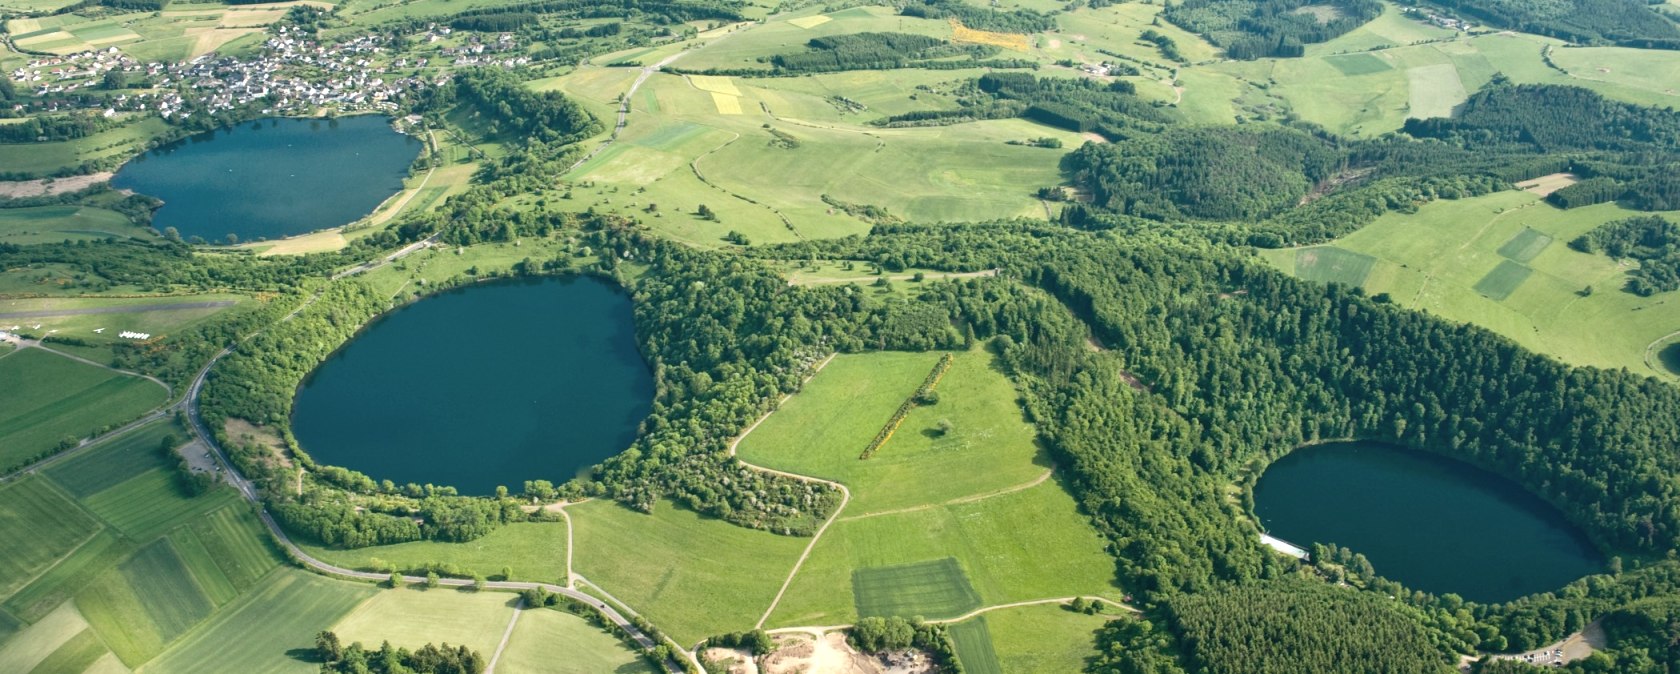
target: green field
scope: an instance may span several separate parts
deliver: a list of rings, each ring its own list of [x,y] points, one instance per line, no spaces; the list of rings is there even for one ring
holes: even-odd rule
[[[109,346],[126,341],[119,336],[122,331],[149,333],[156,338],[165,337],[194,327],[223,312],[239,309],[237,305],[250,303],[250,297],[235,294],[212,293],[141,298],[45,298],[33,297],[0,299],[0,314],[16,312],[47,313],[30,318],[4,319],[6,328],[16,323],[31,326],[31,333],[73,338],[103,349],[91,351],[56,343],[53,348],[71,352],[97,362],[109,362],[112,357]],[[92,309],[102,313],[75,313]],[[191,306],[205,303],[217,303],[211,306]]]
[[[1561,245],[1543,245],[1541,236],[1554,241],[1569,241],[1603,223],[1638,215],[1611,203],[1560,211],[1528,192],[1508,191],[1469,199],[1440,201],[1422,206],[1416,214],[1389,213],[1356,232],[1334,242],[1334,248],[1376,259],[1361,285],[1370,294],[1388,293],[1401,306],[1422,309],[1451,320],[1477,324],[1513,339],[1525,347],[1575,364],[1628,369],[1639,374],[1669,376],[1665,369],[1646,363],[1646,349],[1680,327],[1680,305],[1668,303],[1668,293],[1646,298],[1621,291],[1630,267],[1602,255],[1587,255]],[[1300,276],[1300,249],[1262,251],[1262,256],[1274,266]],[[1521,264],[1513,260],[1533,254]]]
[[[74,361],[40,349],[27,349],[0,359],[0,381],[10,382],[0,392],[0,469],[15,467],[51,449],[66,438],[83,438],[108,427],[128,421],[162,404],[166,397],[166,390],[153,382]]]
[[[600,672],[612,672],[616,674],[652,674],[656,670],[637,653],[612,636],[579,617],[562,611],[547,609],[523,611],[495,669],[502,674],[594,674]]]
[[[743,460],[772,468],[845,482],[854,496],[844,515],[850,516],[944,502],[1030,482],[1047,471],[1048,462],[1035,444],[1033,427],[1023,419],[1012,383],[998,370],[994,357],[982,347],[958,355],[937,388],[939,403],[914,409],[888,443],[867,461],[857,458],[896,409],[918,387],[940,355],[933,353],[880,352],[839,356],[741,442],[737,450]],[[942,435],[936,431],[939,420],[950,420],[953,430]]]
[[[183,522],[237,500],[236,492],[231,489],[217,489],[195,497],[186,496],[180,491],[174,467],[153,469],[84,499],[87,508],[127,536],[138,541],[150,540]]]
[[[159,539],[76,594],[76,604],[114,653],[132,668],[162,652],[167,644],[210,615],[215,607],[196,581],[174,546],[166,539]]]
[[[473,571],[488,577],[499,575],[504,566],[513,570],[512,579],[565,584],[566,528],[563,522],[546,523],[515,523],[503,526],[480,538],[464,543],[421,541],[392,545],[343,550],[304,545],[310,555],[337,565],[363,570],[383,571],[397,569],[422,575],[429,565],[444,564]]]
[[[50,657],[61,647],[76,639],[88,629],[88,623],[72,604],[67,602],[61,605],[42,619],[16,633],[11,639],[0,643],[0,672],[29,672],[36,666]]]
[[[1086,659],[1097,655],[1094,634],[1112,616],[1088,615],[1073,612],[1059,605],[1035,605],[1005,609],[988,613],[984,617],[994,656],[1002,672],[1028,674],[1052,674],[1082,670]],[[963,644],[958,640],[959,655]],[[1107,608],[1111,613],[1117,609]]]
[[[986,617],[982,616],[955,625],[950,628],[950,634],[956,649],[958,659],[965,673],[982,674],[1005,674],[993,645],[994,637],[991,635]],[[1011,669],[1010,672],[1023,671]]]
[[[279,550],[259,521],[244,504],[234,503],[194,520],[188,527],[178,531],[178,535],[193,535],[210,554],[219,570],[235,588],[242,590],[251,586],[282,562]]]
[[[0,555],[0,596],[6,596],[23,586],[89,539],[99,530],[99,524],[80,509],[43,478],[29,477],[0,487],[0,541],[6,541],[5,554]]]
[[[575,570],[648,618],[682,644],[691,644],[714,634],[751,628],[768,606],[809,539],[775,535],[703,517],[662,500],[650,517],[611,501],[591,501],[568,508],[575,526]],[[850,593],[842,579],[841,591]]]
[[[98,660],[110,653],[93,630],[84,629],[54,651],[31,670],[29,674],[80,674],[85,671]]]
[[[1326,283],[1341,283],[1347,285],[1359,285],[1364,283],[1376,261],[1373,257],[1332,246],[1319,246],[1297,250],[1294,261],[1294,274],[1300,278]]]
[[[113,567],[134,551],[135,545],[108,530],[103,530],[33,581],[6,599],[3,605],[5,610],[26,621],[39,620],[67,600],[106,570]]]
[[[217,613],[210,621],[146,666],[147,674],[219,674],[223,672],[240,672],[284,674],[308,674],[319,671],[318,663],[294,656],[293,652],[313,648],[316,633],[330,628],[357,605],[378,591],[371,585],[333,580],[295,569],[283,569],[264,578],[261,585]]]
[[[1324,60],[1343,74],[1349,76],[1355,76],[1369,74],[1391,70],[1393,66],[1376,56],[1365,53],[1327,57]]]
[[[858,617],[922,617],[932,619],[944,619],[958,616],[981,606],[981,599],[971,585],[957,559],[948,558],[900,565],[858,568],[853,571],[851,582]]]
[[[520,599],[516,594],[500,592],[475,592],[451,588],[405,588],[382,590],[358,606],[331,628],[344,643],[360,642],[376,650],[384,640],[400,647],[418,648],[428,643],[464,645],[489,657],[495,651]]]
[[[161,446],[166,438],[175,437],[177,443],[185,434],[168,421],[159,420],[110,440],[68,459],[51,465],[44,472],[74,497],[84,498],[114,486],[128,479],[152,469],[172,465]]]
[[[0,209],[0,243],[26,245],[73,240],[90,240],[111,237],[124,238],[150,236],[146,231],[135,226],[122,214],[101,208],[72,205],[55,205],[34,207]]]
[[[157,116],[149,116],[136,122],[74,140],[23,144],[0,144],[0,165],[10,172],[43,176],[98,160],[114,160],[143,149],[148,141],[165,135],[171,127]]]

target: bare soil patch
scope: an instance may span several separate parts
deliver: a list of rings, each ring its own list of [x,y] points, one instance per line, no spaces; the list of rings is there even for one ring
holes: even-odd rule
[[[800,633],[778,634],[774,636],[778,649],[762,659],[762,671],[766,674],[930,674],[936,670],[930,658],[924,653],[916,651],[896,651],[870,656],[858,652],[850,646],[842,632],[832,632],[817,638],[815,634]]]
[[[92,174],[59,178],[19,181],[0,181],[0,197],[15,198],[60,194],[78,191],[97,184],[109,181],[114,174],[110,172],[101,172]]]
[[[1546,175],[1516,184],[1518,188],[1540,196],[1545,196],[1581,181],[1580,178],[1572,173],[1563,172]]]

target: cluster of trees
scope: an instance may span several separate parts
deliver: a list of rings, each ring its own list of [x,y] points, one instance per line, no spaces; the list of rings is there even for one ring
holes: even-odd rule
[[[1630,292],[1643,296],[1680,289],[1680,226],[1661,216],[1652,215],[1629,218],[1604,224],[1571,241],[1570,247],[1586,253],[1602,253],[1614,258],[1639,260],[1640,266],[1629,273],[1626,289]]]
[[[1201,34],[1211,42],[1225,49],[1228,57],[1247,60],[1268,57],[1297,57],[1303,54],[1305,44],[1323,42],[1348,32],[1381,15],[1383,5],[1375,0],[1259,0],[1251,2],[1231,2],[1220,0],[1186,0],[1166,7],[1160,17],[1190,31]]]
[[[1612,43],[1633,47],[1672,49],[1680,48],[1680,29],[1641,0],[1555,0],[1544,2],[1525,0],[1437,0],[1436,4],[1453,9],[1497,27],[1553,37],[1573,42],[1592,44]]]
[[[873,124],[889,127],[939,125],[986,119],[1021,118],[1078,132],[1093,132],[1112,140],[1159,133],[1171,119],[1155,106],[1137,97],[1133,83],[1120,80],[1105,83],[1089,79],[1039,78],[1029,73],[1006,73],[994,72],[975,79],[960,92],[959,108],[952,110],[929,110],[904,113],[877,120]]]
[[[831,72],[849,70],[870,70],[945,65],[922,63],[926,61],[964,57],[954,67],[973,67],[972,62],[995,55],[998,51],[996,47],[956,45],[930,36],[892,32],[866,32],[815,38],[808,42],[806,51],[771,56],[770,62],[777,70],[790,73]]]
[[[505,134],[523,139],[527,144],[535,142],[564,145],[588,138],[601,132],[603,128],[599,120],[579,105],[557,92],[537,92],[525,87],[517,76],[506,70],[494,68],[479,68],[460,71],[455,75],[453,91],[456,101],[471,105],[488,124],[492,135]],[[440,95],[435,103],[446,103]]]
[[[965,3],[960,0],[909,0],[900,6],[901,15],[933,19],[955,19],[968,28],[995,32],[1028,34],[1055,30],[1057,26],[1053,16],[1033,10],[1023,8],[1005,11],[995,8],[986,8]]]
[[[615,18],[664,25],[672,25],[692,21],[738,21],[743,19],[741,12],[744,5],[736,0],[538,0],[534,2],[525,2],[466,10],[454,13],[450,20],[452,25],[465,25],[513,26],[496,30],[510,30],[527,25],[542,17],[558,19],[592,19]]]
[[[709,638],[703,645],[701,649],[715,647],[746,650],[757,656],[767,655],[775,650],[775,644],[772,638],[762,629],[749,631],[729,633]]]
[[[1178,50],[1176,42],[1172,38],[1153,29],[1146,29],[1140,35],[1140,39],[1155,45],[1163,57],[1171,61],[1182,63],[1187,61]]]
[[[0,143],[32,143],[40,141],[58,141],[71,140],[88,136],[119,125],[97,114],[81,114],[73,113],[62,115],[37,115],[31,116],[20,122],[0,125]]]
[[[908,619],[900,617],[862,617],[848,632],[848,641],[861,652],[872,653],[913,648],[927,652],[943,673],[961,674],[964,670],[956,655],[955,646],[945,625],[924,623],[918,618]]]
[[[912,395],[905,400],[861,453],[858,459],[865,460],[870,458],[889,440],[911,411],[918,406],[936,404],[938,399],[934,387],[948,370],[955,359],[949,352],[942,356]]]
[[[464,646],[451,647],[447,643],[440,646],[428,644],[414,651],[394,647],[387,641],[377,650],[368,650],[358,641],[345,647],[334,632],[324,631],[317,634],[315,654],[322,664],[321,671],[326,674],[483,674],[488,663],[482,655]]]

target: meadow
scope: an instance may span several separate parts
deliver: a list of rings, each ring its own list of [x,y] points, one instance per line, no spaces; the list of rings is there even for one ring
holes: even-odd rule
[[[0,209],[0,243],[26,245],[74,240],[93,240],[111,237],[124,238],[137,238],[149,236],[148,232],[132,224],[126,216],[111,210],[88,206],[66,205]]]
[[[994,640],[986,617],[982,616],[953,625],[949,629],[958,659],[962,665],[965,673],[972,672],[976,674],[1002,674],[1006,671],[1014,672],[1027,670],[1018,669],[1004,670],[993,645]]]
[[[396,646],[414,649],[429,643],[464,645],[489,657],[495,651],[520,599],[519,595],[505,592],[481,592],[452,588],[404,587],[380,591],[356,607],[331,628],[345,644],[359,642],[376,650],[385,640]]]
[[[1028,674],[1048,674],[1081,670],[1086,659],[1097,654],[1093,634],[1107,621],[1114,618],[1114,607],[1105,608],[1111,615],[1088,615],[1071,611],[1060,605],[1033,605],[992,611],[977,619],[954,625],[959,653],[968,671],[982,671],[969,666],[970,661],[965,654],[964,643],[970,633],[962,629],[971,622],[983,622],[997,671]]]
[[[166,135],[171,127],[158,117],[146,117],[119,127],[74,140],[23,144],[0,144],[0,166],[4,166],[8,172],[42,177],[97,161],[127,157],[144,148],[149,141]]]
[[[40,349],[27,349],[0,359],[0,381],[12,382],[0,391],[0,469],[14,468],[53,448],[65,439],[80,439],[135,418],[165,402],[166,390],[153,382],[78,362]]]
[[[617,674],[653,674],[656,670],[637,653],[612,636],[578,616],[554,609],[535,609],[522,612],[496,668],[501,674],[594,674],[600,672],[613,672]]]
[[[217,613],[208,622],[145,666],[146,674],[217,674],[230,671],[310,674],[320,669],[312,659],[296,657],[294,653],[313,649],[315,634],[329,628],[378,591],[371,585],[329,579],[289,567],[266,576],[260,585]]]
[[[1648,362],[1648,349],[1673,332],[1680,319],[1680,305],[1669,306],[1667,293],[1644,298],[1621,290],[1631,264],[1575,251],[1564,244],[1600,224],[1638,214],[1609,203],[1563,211],[1528,192],[1512,190],[1476,198],[1437,202],[1422,206],[1416,214],[1389,213],[1354,233],[1323,247],[1262,251],[1261,256],[1277,268],[1303,278],[1358,285],[1371,294],[1388,294],[1396,304],[1491,329],[1526,347],[1573,364],[1618,368],[1649,375],[1667,374],[1665,369]]]
[[[562,522],[516,523],[503,526],[476,540],[462,543],[423,541],[345,550],[308,545],[302,546],[310,555],[336,565],[362,570],[381,571],[400,570],[422,576],[427,566],[441,564],[478,573],[485,576],[499,576],[504,566],[513,570],[512,579],[564,584],[566,576],[566,525]]]
[[[774,535],[703,517],[666,501],[660,501],[650,516],[611,501],[591,501],[568,508],[575,527],[575,571],[631,606],[681,643],[692,644],[715,634],[751,628],[768,606],[809,539]]]

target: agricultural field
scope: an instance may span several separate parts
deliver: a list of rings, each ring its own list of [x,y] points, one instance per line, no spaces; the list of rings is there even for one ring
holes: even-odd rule
[[[174,466],[150,470],[84,499],[86,507],[118,531],[135,540],[143,541],[162,534],[182,522],[233,502],[238,498],[233,490],[217,490],[195,497],[186,496],[180,491]]]
[[[289,567],[266,576],[260,585],[217,613],[207,623],[145,666],[146,674],[217,674],[228,671],[308,674],[319,671],[319,665],[311,660],[295,657],[292,652],[313,648],[316,633],[329,628],[378,591],[371,585],[329,579]]]
[[[522,611],[495,670],[504,674],[594,674],[600,672],[613,672],[617,674],[653,674],[656,670],[637,653],[612,636],[582,618],[563,611],[548,609],[536,609]]]
[[[56,205],[32,207],[0,209],[0,243],[27,245],[43,243],[54,243],[67,240],[89,240],[110,238],[138,238],[151,236],[147,231],[132,224],[127,217],[114,211],[90,206]]]
[[[384,640],[400,647],[417,648],[429,643],[463,645],[488,656],[494,653],[520,599],[519,595],[505,592],[481,592],[452,588],[401,587],[378,592],[358,606],[331,628],[345,644],[359,642],[376,650]]]
[[[950,627],[950,634],[959,661],[962,665],[965,673],[970,672],[977,674],[1005,674],[993,645],[994,639],[990,632],[988,622],[985,615],[956,624]],[[1027,671],[1011,669],[1006,671]]]
[[[156,383],[83,363],[47,351],[31,348],[0,359],[0,380],[12,383],[0,391],[0,467],[15,467],[51,449],[66,439],[79,439],[133,419],[165,402],[166,390]]]
[[[751,628],[768,606],[809,539],[776,535],[704,517],[666,501],[659,502],[651,515],[638,512],[612,501],[596,500],[569,507],[575,530],[574,570],[641,613],[680,643],[693,643],[719,633]]]
[[[29,477],[0,487],[0,540],[8,541],[6,554],[0,557],[0,595],[9,595],[46,570],[87,541],[99,530],[99,523],[74,505],[66,496],[43,478]]]
[[[71,603],[64,603],[39,621],[20,630],[10,639],[0,643],[0,671],[11,672],[30,672],[68,646],[70,652],[85,650],[87,638],[81,635],[90,634],[88,623]]]
[[[1670,305],[1668,292],[1645,298],[1621,290],[1630,264],[1570,249],[1564,244],[1598,225],[1638,214],[1610,203],[1561,211],[1530,192],[1513,190],[1486,196],[1424,205],[1416,214],[1389,213],[1362,229],[1325,247],[1263,251],[1262,256],[1276,267],[1302,278],[1358,285],[1371,294],[1388,294],[1395,303],[1494,330],[1527,347],[1575,364],[1613,368],[1624,367],[1638,374],[1666,374],[1651,349],[1680,325],[1680,305]]]
[[[516,523],[503,526],[478,539],[463,543],[423,541],[345,550],[308,545],[302,546],[310,555],[336,565],[357,569],[383,572],[396,569],[422,576],[422,569],[439,564],[472,571],[485,576],[499,576],[504,566],[514,571],[511,579],[564,584],[566,575],[566,525],[562,522],[543,523]]]
[[[977,619],[953,626],[959,653],[967,671],[989,671],[1030,674],[1048,674],[1081,670],[1086,659],[1097,654],[1093,635],[1108,620],[1115,619],[1114,607],[1107,607],[1108,615],[1088,615],[1073,612],[1061,605],[1033,605],[992,611]],[[988,640],[989,651],[996,664],[992,670],[975,668],[967,654],[972,649],[977,658],[987,651],[979,646],[982,633]],[[983,623],[984,630],[966,627],[972,623]]]
[[[174,437],[171,447],[185,437],[185,431],[168,421],[159,421],[151,423],[47,467],[44,472],[56,483],[76,498],[84,498],[105,490],[144,472],[173,464],[172,459],[162,447],[166,440]]]

